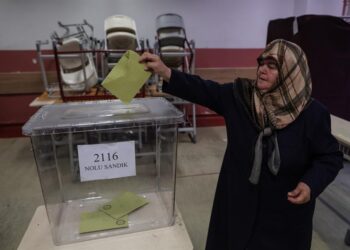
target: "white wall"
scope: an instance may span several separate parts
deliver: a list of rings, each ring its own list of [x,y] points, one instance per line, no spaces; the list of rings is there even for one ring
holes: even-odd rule
[[[84,18],[95,27],[95,37],[100,39],[104,38],[103,24],[105,17],[116,14],[125,14],[135,19],[137,26],[139,37],[149,38],[153,42],[155,34],[155,18],[161,14],[171,12],[181,14],[184,19],[188,38],[196,40],[196,48],[264,48],[268,21],[273,19],[305,14],[320,14],[341,15],[343,0],[216,0],[97,0],[0,0],[0,50],[9,50],[34,49],[36,40],[48,39],[53,31],[61,31],[57,24],[57,20],[63,23],[80,23]]]
[[[308,1],[302,0],[295,0],[294,3],[294,15],[297,16],[303,15],[307,11],[307,7]]]
[[[344,1],[334,0],[308,0],[307,3],[307,9],[305,13],[308,14],[327,14],[332,15],[341,16],[342,12],[343,4]]]

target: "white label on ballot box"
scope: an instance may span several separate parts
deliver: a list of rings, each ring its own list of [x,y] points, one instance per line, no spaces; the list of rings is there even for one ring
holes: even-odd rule
[[[122,142],[102,144],[78,145],[78,151],[80,174],[80,178],[81,182],[86,181],[118,178],[136,175],[135,152],[135,141],[125,141],[127,142]]]

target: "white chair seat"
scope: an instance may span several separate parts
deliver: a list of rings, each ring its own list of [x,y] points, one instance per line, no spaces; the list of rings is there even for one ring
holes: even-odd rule
[[[161,46],[161,51],[164,52],[184,52],[184,48],[183,47],[175,46],[163,46],[162,48]]]
[[[76,71],[69,72],[65,72],[61,66],[61,73],[62,81],[74,90],[79,91],[87,91],[92,87],[98,82],[97,73],[93,63],[92,59],[89,55],[88,58],[89,62],[85,67],[86,81],[85,83],[84,73],[84,69],[82,68]]]
[[[106,39],[107,37],[107,43],[108,49],[120,49],[131,50],[135,50],[137,46],[137,38],[135,34],[133,34],[126,32],[115,32],[107,34]]]
[[[60,64],[64,70],[73,70],[79,68],[81,68],[83,64],[81,56],[81,54],[68,54],[74,56],[78,56],[75,58],[59,58]],[[58,46],[58,50],[59,52],[70,51],[79,51],[81,50],[80,45],[80,40],[77,38],[72,37],[74,38],[69,38],[64,40],[62,44],[63,45]],[[87,62],[87,57],[86,60]]]
[[[104,29],[106,33],[110,33],[108,32],[110,29],[114,29],[119,27],[125,29],[129,29],[134,31],[135,34],[136,32],[136,26],[135,21],[131,18],[127,16],[123,15],[113,15],[115,16],[111,16],[105,19],[104,25]]]
[[[159,31],[158,32],[158,38],[161,45],[162,46],[179,46],[184,47],[184,43],[186,38],[185,35],[184,30],[182,29],[168,28],[170,29],[163,29]]]
[[[183,64],[183,60],[185,56],[185,54],[176,55],[172,55],[171,53],[182,53],[186,51],[184,49],[183,47],[175,46],[165,46],[160,48],[162,59],[163,61],[168,67],[177,68]],[[170,53],[169,55],[165,54],[167,53]]]

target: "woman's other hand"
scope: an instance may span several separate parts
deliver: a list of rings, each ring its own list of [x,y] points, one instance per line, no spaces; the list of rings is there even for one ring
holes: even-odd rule
[[[139,60],[140,63],[144,63],[145,65],[145,70],[150,71],[159,75],[166,81],[170,81],[169,80],[171,76],[171,69],[166,66],[157,55],[149,53],[150,52],[144,52],[141,56]]]
[[[299,182],[297,186],[293,191],[289,192],[288,193],[288,199],[291,203],[296,204],[302,204],[306,203],[310,200],[311,192],[310,187],[306,184],[303,182]]]

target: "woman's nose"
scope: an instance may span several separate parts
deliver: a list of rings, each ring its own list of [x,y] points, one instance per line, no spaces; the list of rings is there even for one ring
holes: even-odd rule
[[[258,71],[266,73],[264,72],[266,72],[268,68],[266,64],[262,64],[264,65],[260,65]]]

